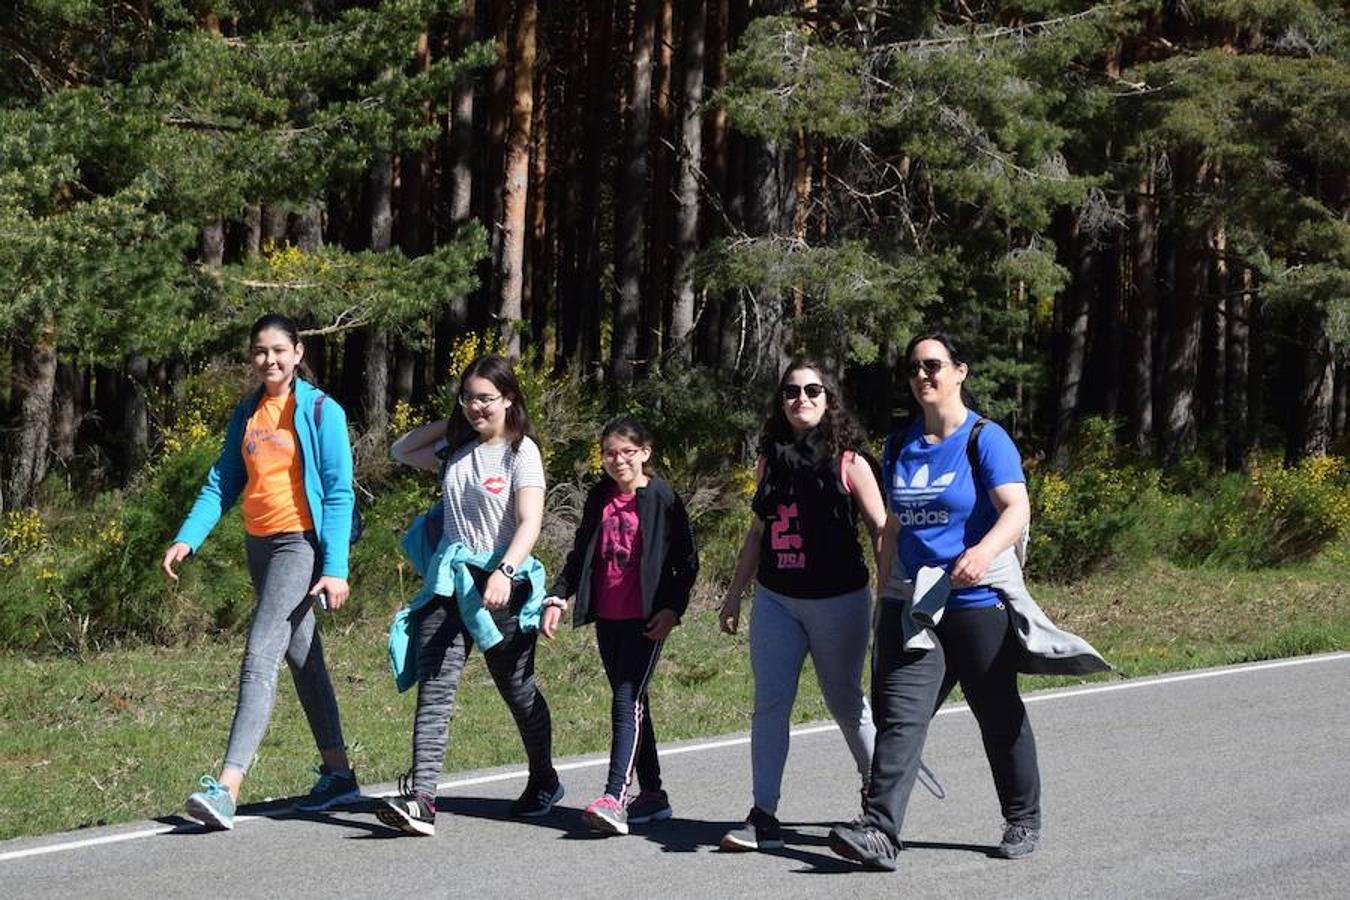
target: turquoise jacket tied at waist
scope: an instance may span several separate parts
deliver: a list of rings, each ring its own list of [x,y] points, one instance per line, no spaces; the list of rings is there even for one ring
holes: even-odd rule
[[[415,571],[423,580],[422,588],[396,615],[389,634],[390,665],[400,693],[418,682],[417,648],[413,615],[437,596],[454,597],[469,637],[481,649],[486,651],[502,641],[503,637],[482,601],[469,569],[494,570],[501,560],[502,554],[497,552],[475,552],[458,542],[448,543],[443,538],[443,504],[439,502],[415,520],[402,537],[402,546]],[[525,631],[537,630],[541,617],[546,575],[543,565],[531,555],[518,567],[516,579],[529,579],[531,590],[530,597],[518,614],[520,626]]]

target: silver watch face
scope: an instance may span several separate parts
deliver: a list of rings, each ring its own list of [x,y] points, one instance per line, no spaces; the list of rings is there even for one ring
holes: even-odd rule
[[[507,563],[502,563],[498,566],[498,570],[508,577],[513,577],[515,573],[515,567]]]

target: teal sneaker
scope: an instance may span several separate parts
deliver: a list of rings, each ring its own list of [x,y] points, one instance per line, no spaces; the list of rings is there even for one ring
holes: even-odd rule
[[[336,772],[325,765],[313,770],[320,777],[307,795],[295,805],[297,809],[304,812],[321,812],[338,805],[358,799],[361,795],[354,771]]]
[[[236,804],[226,787],[210,776],[202,776],[199,783],[203,790],[191,794],[185,805],[186,814],[209,829],[218,830],[229,830],[233,828]]]

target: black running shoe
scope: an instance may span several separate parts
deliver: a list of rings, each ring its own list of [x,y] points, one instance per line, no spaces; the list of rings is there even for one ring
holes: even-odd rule
[[[894,871],[897,867],[897,855],[901,848],[879,829],[870,825],[834,825],[829,834],[829,847],[839,856],[858,862],[865,868],[884,871]]]
[[[1040,835],[1040,830],[1020,823],[1007,823],[999,845],[995,852],[997,856],[1008,859],[1018,859],[1027,857],[1035,851]]]
[[[434,799],[423,793],[410,793],[388,798],[382,798],[376,810],[376,816],[383,824],[413,835],[434,836],[436,811]]]
[[[540,785],[532,781],[527,784],[525,789],[518,799],[511,804],[510,812],[513,817],[532,818],[543,817],[549,813],[557,802],[561,800],[565,792],[561,783],[555,777],[551,784]]]
[[[784,846],[780,823],[774,816],[755,805],[742,825],[726,833],[720,841],[721,848],[731,852],[779,849]]]

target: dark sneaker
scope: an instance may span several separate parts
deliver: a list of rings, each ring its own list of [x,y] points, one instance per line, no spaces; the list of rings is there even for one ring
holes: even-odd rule
[[[1007,823],[1004,830],[1001,841],[995,852],[996,856],[1008,859],[1018,859],[1027,857],[1033,853],[1039,840],[1041,830],[1018,823]]]
[[[722,849],[733,852],[778,849],[784,847],[780,823],[775,817],[756,806],[752,809],[743,825],[730,831],[721,838],[720,845]]]
[[[376,810],[376,816],[385,825],[412,835],[434,836],[436,811],[434,799],[426,794],[418,792],[382,799]]]
[[[520,797],[510,805],[510,814],[515,817],[532,818],[542,817],[548,814],[556,803],[563,797],[565,792],[561,783],[555,779],[551,785],[539,785],[533,782],[529,782]]]
[[[319,777],[307,796],[296,804],[297,809],[304,812],[320,812],[357,799],[362,796],[353,771],[339,772],[331,770],[325,765],[315,770]]]
[[[885,871],[894,871],[897,867],[897,856],[900,849],[888,836],[874,825],[834,825],[829,834],[829,845],[832,851],[844,858],[859,862],[864,868]]]
[[[653,790],[643,791],[629,804],[627,810],[628,823],[641,825],[669,819],[674,815],[665,790]]]
[[[185,811],[188,816],[210,829],[219,830],[229,830],[233,828],[236,804],[226,787],[210,776],[203,776],[198,783],[202,790],[191,794],[185,804]]]
[[[613,796],[605,794],[595,800],[584,811],[582,817],[587,826],[598,833],[610,835],[625,835],[629,833],[628,817],[624,806]]]

